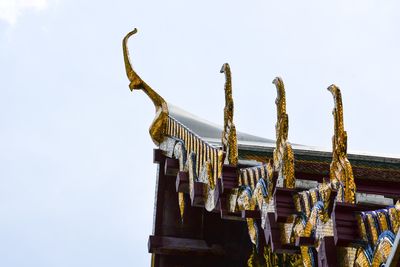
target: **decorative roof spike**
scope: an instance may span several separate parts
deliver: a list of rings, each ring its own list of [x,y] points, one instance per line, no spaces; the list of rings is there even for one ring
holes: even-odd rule
[[[237,165],[238,161],[238,155],[237,140],[236,129],[233,121],[234,105],[233,101],[232,92],[231,72],[229,64],[225,63],[222,67],[220,72],[225,74],[225,78],[226,80],[224,88],[225,90],[225,97],[224,120],[224,125],[222,137],[222,141],[223,151],[227,153],[226,159],[230,165]]]
[[[129,37],[138,32],[136,28],[128,33],[123,39],[122,46],[123,44],[123,53],[125,65],[127,76],[130,82],[129,87],[131,91],[136,90],[141,90],[145,92],[152,101],[155,107],[156,111],[156,116],[151,125],[149,130],[151,138],[156,145],[158,145],[164,140],[165,132],[167,126],[168,116],[168,107],[166,101],[145,82],[138,75],[133,69],[129,55],[127,44]]]
[[[332,113],[334,118],[334,135],[332,139],[333,150],[332,161],[330,167],[330,178],[332,183],[338,185],[339,189],[338,195],[338,199],[347,203],[355,203],[356,187],[353,174],[352,167],[347,157],[347,134],[344,129],[343,114],[343,109],[341,91],[336,85],[333,84],[327,88],[332,93],[334,100],[334,108]]]
[[[288,137],[288,116],[286,112],[286,100],[284,84],[280,77],[276,77],[273,81],[276,87],[277,91],[277,97],[275,102],[277,107],[276,139],[276,147],[274,151],[274,169],[279,172],[277,186],[282,187],[293,188],[295,187],[294,166],[294,156],[292,148],[289,142],[287,141]]]

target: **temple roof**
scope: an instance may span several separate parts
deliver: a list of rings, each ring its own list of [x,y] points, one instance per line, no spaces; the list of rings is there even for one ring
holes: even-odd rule
[[[154,162],[158,163],[157,192],[153,235],[149,239],[149,252],[153,253],[153,266],[173,266],[168,261],[169,256],[179,256],[171,259],[183,261],[182,253],[218,255],[223,262],[242,251],[246,242],[237,234],[241,229],[222,232],[235,224],[229,221],[246,222],[253,251],[247,262],[249,266],[256,262],[274,266],[284,266],[276,261],[278,254],[292,255],[287,258],[293,266],[319,266],[338,266],[338,261],[346,266],[379,266],[386,262],[392,248],[396,251],[395,236],[399,232],[400,201],[393,205],[400,195],[400,156],[390,156],[371,153],[347,152],[347,134],[344,126],[342,97],[340,88],[333,84],[327,88],[333,97],[334,134],[332,138],[332,150],[298,144],[292,144],[288,141],[289,121],[286,111],[286,94],[283,80],[277,76],[272,82],[278,91],[275,102],[277,112],[276,141],[237,131],[234,123],[231,72],[228,62],[223,64],[220,72],[225,75],[225,105],[223,113],[223,127],[200,118],[166,102],[161,96],[142,80],[132,68],[127,47],[127,38],[136,33],[136,28],[126,35],[123,41],[124,59],[130,90],[142,90],[149,96],[156,108],[156,115],[150,128],[150,136],[159,149],[154,150]],[[226,237],[234,237],[238,248],[236,252],[225,245],[232,242]],[[337,250],[335,246],[342,246],[345,252]],[[204,208],[207,213],[191,207]],[[245,266],[245,259],[239,266]],[[209,262],[200,266],[210,266]]]
[[[222,126],[208,121],[186,111],[178,107],[168,103],[169,112],[172,117],[176,119],[190,129],[199,136],[206,141],[215,144],[220,144],[221,140],[222,130]],[[251,145],[255,147],[260,146],[275,147],[275,140],[270,139],[257,136],[241,132],[237,132],[238,143],[241,145]]]
[[[195,115],[169,103],[168,105],[170,116],[176,119],[199,136],[204,140],[210,143],[217,145],[221,145],[222,126]],[[246,155],[250,152],[255,152],[254,156],[259,155],[261,156],[265,153],[272,153],[275,146],[275,140],[257,136],[239,131],[237,132],[238,146],[240,151],[247,152]],[[377,153],[355,151],[351,151],[347,154],[350,160],[392,164],[400,164],[400,155],[392,155]],[[320,147],[298,144],[292,144],[295,154],[299,156],[312,156],[331,159],[332,155],[332,149]],[[255,156],[253,160],[258,160]]]

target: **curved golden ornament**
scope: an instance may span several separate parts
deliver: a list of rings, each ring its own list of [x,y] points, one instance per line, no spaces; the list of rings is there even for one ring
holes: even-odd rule
[[[173,157],[179,160],[179,171],[184,171],[185,169],[186,160],[187,154],[185,144],[181,141],[176,141],[178,142],[173,141],[172,144],[174,144],[173,146],[172,153]],[[184,195],[182,192],[178,192],[178,202],[181,218],[182,223],[184,218],[185,204]],[[168,139],[167,142],[169,141]]]
[[[396,202],[396,205],[383,209],[358,213],[356,216],[360,235],[362,239],[367,244],[358,250],[357,255],[355,266],[382,266],[387,260],[393,246],[396,237],[394,233],[396,233],[398,229],[398,224],[399,220],[398,215],[398,205]]]
[[[183,192],[178,192],[178,202],[180,213],[182,223],[184,219],[185,204],[184,195],[184,193]]]
[[[273,81],[276,87],[277,91],[277,97],[275,101],[277,108],[276,138],[276,147],[273,154],[274,164],[274,169],[279,172],[278,182],[278,186],[282,186],[288,188],[295,188],[294,163],[294,156],[292,148],[288,140],[288,116],[286,112],[286,98],[284,84],[280,77],[276,77]],[[279,184],[281,180],[284,184]]]
[[[386,262],[389,257],[393,244],[387,239],[382,239],[377,245],[375,249],[372,261],[372,267],[378,267],[382,266],[382,264],[386,263]]]
[[[225,92],[225,97],[224,120],[224,125],[222,137],[222,143],[223,149],[227,154],[227,160],[230,165],[237,165],[238,161],[238,155],[237,140],[236,129],[233,121],[234,105],[233,101],[232,92],[231,72],[229,64],[225,63],[222,67],[220,72],[225,74],[225,80],[226,80],[224,88]]]
[[[128,39],[137,32],[137,29],[135,28],[124,37],[122,42],[123,48],[123,53],[125,65],[126,73],[128,78],[130,82],[129,87],[131,91],[136,90],[141,90],[145,92],[152,101],[155,107],[156,111],[156,115],[149,129],[150,135],[154,143],[158,146],[164,139],[166,129],[168,120],[168,107],[166,101],[157,93],[145,82],[138,75],[133,69],[129,55],[129,52],[127,46]]]
[[[332,113],[334,117],[334,135],[332,139],[333,146],[333,150],[332,161],[330,167],[330,178],[332,183],[340,187],[344,187],[344,196],[338,198],[341,202],[341,198],[347,203],[355,203],[356,190],[356,186],[354,182],[354,178],[352,168],[350,163],[347,157],[347,134],[344,129],[343,114],[343,109],[341,91],[337,86],[333,84],[327,88],[332,93],[334,100],[334,108]]]
[[[261,267],[265,266],[265,263],[263,262],[262,261],[258,255],[257,250],[257,248],[253,245],[252,253],[251,253],[247,262],[247,266],[250,267]]]
[[[252,192],[249,186],[242,186],[244,187],[240,188],[237,200],[237,206],[239,211],[248,210],[254,210],[256,206],[256,200],[257,199],[253,198]],[[258,231],[256,223],[255,225],[255,220],[252,218],[246,218],[247,225],[248,229],[248,231],[251,241],[254,245],[258,245]]]
[[[265,246],[264,248],[263,255],[265,262],[265,266],[268,267],[274,267],[279,266],[279,259],[277,254],[272,252],[272,250],[270,246]]]
[[[211,211],[214,210],[218,202],[219,198],[218,194],[219,192],[216,186],[217,180],[221,177],[222,173],[223,154],[222,150],[218,149],[216,153],[216,158],[218,162],[215,167],[213,172],[211,164],[208,160],[204,163],[203,170],[200,176],[204,183],[208,185],[204,189],[204,204],[207,211]]]
[[[367,267],[371,266],[371,264],[369,260],[367,254],[366,256],[366,251],[362,248],[358,248],[356,254],[356,258],[354,263],[354,267]]]

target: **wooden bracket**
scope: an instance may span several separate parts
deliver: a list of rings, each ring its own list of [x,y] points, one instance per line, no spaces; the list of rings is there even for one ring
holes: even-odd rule
[[[222,176],[220,180],[221,184],[220,190],[221,194],[223,194],[232,189],[238,187],[238,170],[237,166],[231,165],[223,165],[222,172]]]
[[[359,228],[357,224],[356,213],[357,212],[372,210],[377,209],[372,207],[363,205],[357,205],[339,202],[335,202],[334,208],[332,214],[331,218],[332,216],[334,235],[334,242],[336,246],[359,246],[365,244],[362,240],[359,232]]]
[[[204,207],[204,188],[205,184],[198,182],[195,181],[193,184],[193,191],[190,192],[191,204],[193,206],[200,207]]]
[[[338,266],[337,261],[337,252],[334,240],[334,237],[330,236],[326,236],[321,239],[321,241],[320,246],[318,252],[318,266],[325,267],[334,267]]]
[[[244,210],[241,212],[241,216],[243,219],[250,218],[257,219],[261,219],[261,214],[259,210]]]
[[[275,221],[279,223],[283,223],[287,221],[288,217],[296,213],[296,210],[294,204],[293,196],[297,191],[294,189],[276,187],[275,190],[274,197],[276,210],[275,208]]]
[[[176,177],[176,191],[178,192],[189,193],[189,175],[187,171],[179,171]]]

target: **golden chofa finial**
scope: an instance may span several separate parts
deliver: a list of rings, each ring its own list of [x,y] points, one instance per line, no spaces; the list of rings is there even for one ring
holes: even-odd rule
[[[122,42],[123,48],[123,53],[125,65],[126,73],[128,78],[130,82],[129,87],[132,91],[135,90],[141,90],[145,92],[152,101],[155,107],[156,111],[156,115],[149,129],[150,135],[154,143],[158,146],[164,139],[165,131],[167,126],[168,116],[168,107],[166,101],[157,93],[145,82],[138,75],[133,69],[129,55],[129,52],[127,46],[128,39],[133,35],[137,33],[137,29],[135,28],[124,37]]]
[[[278,111],[277,114],[278,121],[281,119],[282,115],[286,114],[286,95],[283,81],[280,77],[276,77],[273,81],[273,84],[275,84],[277,91],[277,97],[275,101],[275,103],[277,106]]]
[[[295,188],[294,165],[294,156],[292,148],[289,142],[287,141],[288,137],[288,116],[286,112],[286,98],[284,84],[280,77],[276,77],[273,81],[273,84],[275,84],[277,91],[277,97],[275,102],[277,107],[276,139],[276,147],[274,151],[274,169],[279,172],[277,186],[280,186],[290,188]]]
[[[337,86],[333,84],[326,89],[332,93],[334,100],[334,108],[332,113],[334,118],[334,135],[332,139],[333,152],[331,165],[330,166],[330,181],[339,188],[338,196],[338,200],[348,203],[355,203],[356,189],[352,168],[347,156],[347,134],[344,129],[343,114],[343,109],[341,91]]]
[[[225,97],[224,120],[224,125],[222,137],[222,141],[223,151],[227,153],[227,157],[228,164],[233,165],[237,165],[238,161],[237,137],[236,133],[236,129],[233,121],[234,105],[233,101],[232,92],[231,72],[229,64],[225,63],[222,67],[220,72],[225,74]]]

